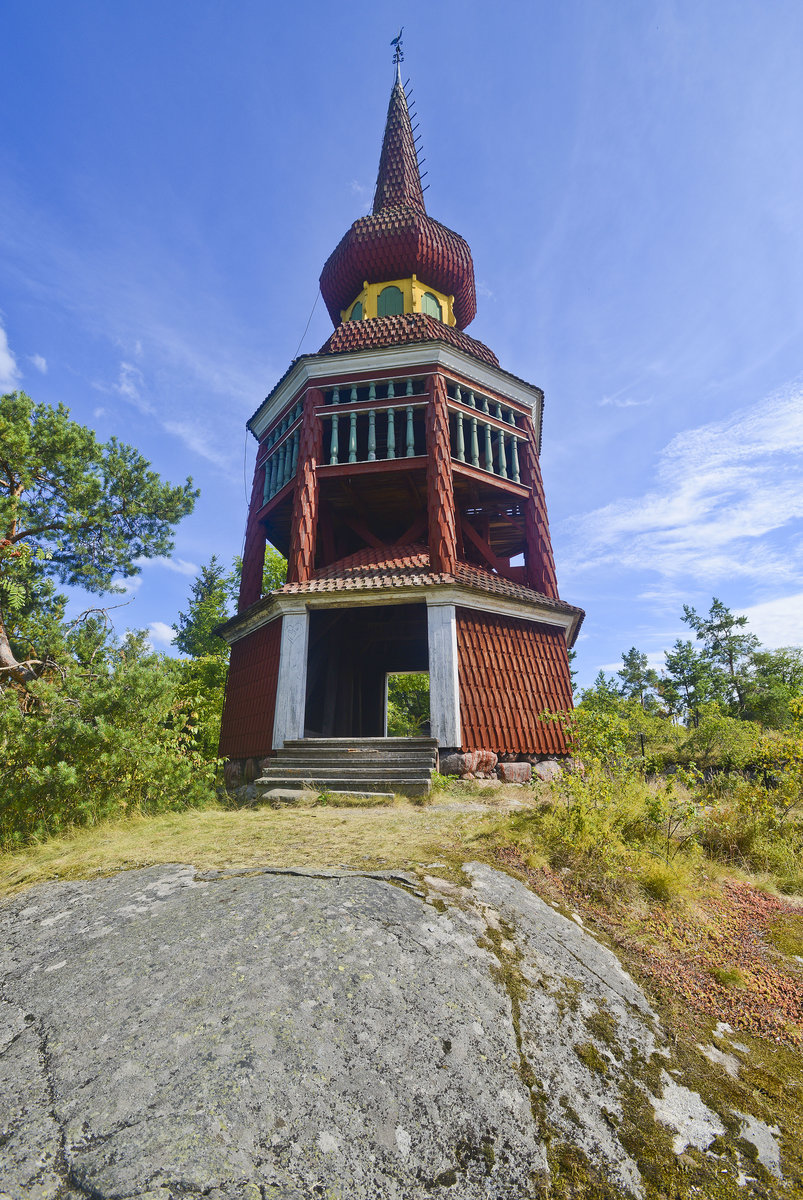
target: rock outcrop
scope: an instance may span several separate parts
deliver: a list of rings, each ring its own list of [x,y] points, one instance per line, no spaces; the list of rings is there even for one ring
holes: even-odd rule
[[[611,951],[516,880],[482,864],[467,864],[461,884],[422,872],[420,876],[326,871],[198,872],[187,866],[147,868],[100,880],[42,885],[2,905],[0,928],[7,949],[0,1003],[0,1197],[16,1200],[196,1200],[299,1200],[303,1198],[509,1200],[548,1196],[556,1173],[567,1170],[596,1196],[652,1196],[643,1174],[680,1155],[698,1164],[704,1153],[717,1162],[725,1195],[756,1174],[770,1183],[782,1173],[775,1130],[748,1114],[715,1111],[677,1067],[656,1014]],[[756,1148],[749,1164],[720,1144],[729,1125]]]

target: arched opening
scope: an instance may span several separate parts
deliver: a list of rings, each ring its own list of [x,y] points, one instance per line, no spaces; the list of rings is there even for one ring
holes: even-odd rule
[[[377,302],[377,313],[378,317],[403,314],[404,310],[404,302],[403,295],[400,289],[394,285],[390,285],[382,289],[379,294]]]
[[[437,298],[430,292],[425,292],[421,299],[421,311],[442,321],[442,308]]]
[[[351,312],[349,320],[354,321],[363,319],[363,306],[361,301],[357,301],[354,305]]]

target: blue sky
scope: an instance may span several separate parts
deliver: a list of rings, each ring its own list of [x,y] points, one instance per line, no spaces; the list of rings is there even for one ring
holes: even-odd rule
[[[194,514],[179,527],[171,561],[146,563],[115,624],[147,629],[162,649],[199,563],[240,552],[255,451],[243,425],[298,351],[317,351],[332,329],[316,285],[323,263],[347,227],[370,205],[393,70],[389,40],[404,23],[406,60],[426,155],[428,211],[468,239],[475,260],[479,308],[469,332],[491,346],[505,368],[545,388],[546,404],[542,457],[561,594],[588,611],[577,658],[583,683],[635,644],[660,664],[662,650],[687,631],[679,620],[684,601],[706,609],[712,594],[751,618],[752,629],[770,646],[803,642],[803,71],[803,7],[798,0],[563,0],[562,4],[442,0],[437,4],[207,2],[11,0],[5,7],[0,163],[0,384],[71,408],[75,419],[135,444],[171,481],[191,474],[203,492]]]

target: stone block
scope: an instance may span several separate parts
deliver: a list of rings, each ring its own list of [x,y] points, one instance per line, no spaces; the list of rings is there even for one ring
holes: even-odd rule
[[[530,764],[526,762],[510,762],[508,763],[501,763],[497,766],[496,771],[498,778],[506,783],[519,784],[526,784],[530,782],[532,777],[532,768]]]
[[[451,754],[440,758],[439,773],[446,775],[456,775],[462,778],[469,777],[491,777],[497,764],[497,756],[494,752],[485,750],[478,750]]]
[[[547,759],[535,764],[532,769],[535,777],[544,782],[551,782],[559,778],[563,773],[563,767],[556,759]]]

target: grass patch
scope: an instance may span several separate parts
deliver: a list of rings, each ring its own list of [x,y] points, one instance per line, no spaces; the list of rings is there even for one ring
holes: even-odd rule
[[[783,954],[790,957],[803,957],[803,912],[791,914],[785,914],[772,922],[767,931],[768,939],[773,946]]]
[[[469,846],[484,816],[460,812],[460,808],[432,811],[398,798],[393,805],[365,807],[322,806],[276,810],[266,807],[232,810],[217,806],[149,817],[137,816],[106,822],[0,856],[0,893],[9,894],[36,883],[52,880],[86,878],[128,869],[171,862],[189,863],[200,868],[277,866],[380,868],[400,868],[437,859],[472,856]]]

